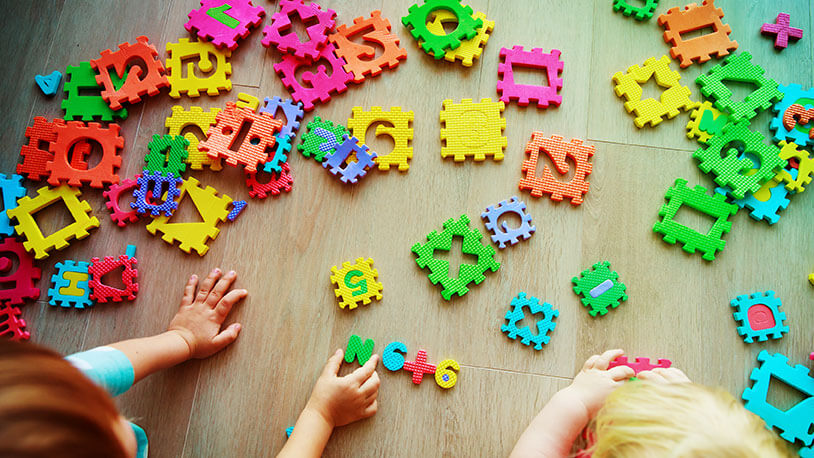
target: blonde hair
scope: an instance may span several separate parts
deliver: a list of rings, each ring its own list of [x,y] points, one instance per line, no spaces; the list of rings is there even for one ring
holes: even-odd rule
[[[668,384],[643,381],[634,381],[626,383],[610,395],[592,423],[596,436],[596,442],[590,450],[594,458],[617,457],[650,457],[654,456],[677,457],[793,457],[788,445],[775,434],[766,429],[764,422],[758,417],[747,410],[728,392],[690,383],[676,383]]]

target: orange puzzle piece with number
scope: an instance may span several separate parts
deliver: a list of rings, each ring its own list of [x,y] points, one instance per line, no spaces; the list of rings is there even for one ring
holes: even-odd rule
[[[114,52],[108,49],[101,52],[101,57],[90,62],[93,69],[97,72],[96,79],[97,83],[103,87],[101,94],[102,98],[107,102],[112,110],[118,110],[122,108],[122,102],[126,102],[131,104],[140,102],[143,95],[156,96],[162,88],[169,87],[169,82],[155,46],[149,44],[147,36],[139,36],[136,43],[132,44],[126,42],[119,45],[119,50]],[[110,73],[112,68],[119,79],[126,79],[117,90],[114,85]],[[142,62],[147,68],[142,68]],[[133,67],[128,69],[128,64]]]
[[[583,202],[583,195],[589,190],[589,183],[584,180],[592,171],[592,164],[589,162],[595,151],[594,146],[584,145],[581,139],[572,139],[566,143],[561,136],[553,135],[549,138],[545,138],[542,132],[535,131],[526,146],[526,152],[530,157],[522,163],[522,171],[526,172],[526,176],[519,181],[519,190],[531,190],[531,195],[537,197],[545,193],[550,194],[551,200],[560,201],[565,197],[571,198],[571,204],[578,205]],[[568,156],[575,163],[576,169],[570,182],[566,183],[556,180],[550,168],[546,165],[543,171],[542,178],[536,176],[539,155],[541,151],[546,153],[560,174],[565,174],[569,171]]]
[[[738,47],[738,43],[729,39],[730,26],[723,24],[721,20],[724,16],[723,9],[715,8],[714,0],[704,0],[700,7],[695,3],[688,4],[683,11],[678,7],[670,8],[667,13],[659,16],[657,22],[666,29],[663,35],[665,42],[673,44],[670,53],[673,58],[680,60],[680,67],[684,68],[691,65],[695,59],[699,64],[710,60],[712,53],[719,58],[727,55]],[[681,34],[686,34],[706,28],[712,28],[714,32],[687,39],[682,38]]]
[[[357,17],[352,26],[340,25],[335,33],[331,34],[328,38],[336,47],[335,54],[347,62],[343,67],[346,72],[353,73],[355,83],[363,83],[366,73],[373,77],[380,75],[384,66],[390,69],[397,68],[399,61],[407,58],[407,50],[399,47],[399,37],[391,32],[391,25],[388,19],[382,18],[379,9],[371,12],[371,18]],[[356,36],[361,36],[365,42],[376,44],[382,49],[381,54],[376,58],[376,47],[357,43],[352,38]]]
[[[269,112],[255,113],[247,108],[238,108],[234,102],[227,102],[226,108],[216,115],[216,125],[210,128],[207,139],[198,143],[198,149],[206,152],[211,159],[224,158],[227,164],[235,167],[239,164],[244,165],[247,173],[255,173],[258,165],[264,164],[268,160],[270,152],[274,153],[275,133],[282,129],[283,122],[275,119]],[[246,124],[248,128],[246,135],[236,151],[231,148]]]

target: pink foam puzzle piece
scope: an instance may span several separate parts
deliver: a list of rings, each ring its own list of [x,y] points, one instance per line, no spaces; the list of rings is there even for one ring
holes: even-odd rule
[[[303,110],[308,111],[314,110],[314,103],[318,100],[323,103],[327,103],[331,98],[331,93],[342,93],[347,89],[347,85],[354,76],[344,70],[344,60],[336,56],[334,44],[329,43],[321,49],[317,59],[313,61],[309,59],[299,58],[291,54],[284,55],[281,62],[274,65],[274,70],[281,75],[281,81],[289,90],[294,101],[303,103]],[[298,68],[311,65],[318,61],[327,61],[331,66],[331,73],[329,76],[325,65],[318,65],[316,74],[309,70],[303,72],[301,77],[303,84],[298,81],[295,75]]]
[[[796,40],[802,38],[803,34],[803,30],[802,29],[790,27],[790,15],[782,12],[777,15],[776,21],[774,24],[768,23],[764,23],[761,28],[761,32],[765,34],[775,34],[775,48],[780,49],[785,49],[788,45],[789,37]]]
[[[252,28],[257,27],[265,14],[265,10],[260,6],[253,6],[251,0],[201,0],[201,8],[188,13],[189,20],[185,25],[186,30],[192,33],[194,28],[198,36],[201,40],[209,41],[217,47],[234,50],[238,47],[237,39],[246,37]]]
[[[637,374],[643,371],[651,370],[657,368],[670,368],[672,363],[670,359],[658,359],[657,364],[652,364],[649,358],[636,358],[635,362],[630,362],[626,356],[620,356],[609,363],[608,369],[619,366],[627,366],[633,369],[636,375]]]
[[[564,64],[560,59],[561,52],[555,48],[549,53],[544,53],[540,47],[525,52],[522,46],[515,46],[511,49],[501,47],[500,56],[503,62],[498,65],[498,76],[503,78],[497,82],[497,91],[500,96],[500,100],[507,103],[515,99],[520,106],[527,106],[531,101],[536,101],[538,108],[545,108],[552,104],[559,107],[563,98],[558,93],[564,82],[559,76],[563,72]],[[522,67],[536,69],[546,72],[548,86],[517,84],[514,79],[513,67]]]
[[[307,57],[315,60],[319,54],[319,50],[328,42],[328,33],[334,29],[336,13],[332,8],[322,12],[320,5],[314,3],[304,4],[304,0],[280,0],[280,11],[272,15],[271,24],[263,30],[264,37],[261,42],[263,46],[268,47],[274,44],[281,53],[291,53],[300,58]],[[316,20],[316,22],[306,27],[306,31],[309,41],[302,42],[291,27],[291,19],[295,13],[303,22]]]

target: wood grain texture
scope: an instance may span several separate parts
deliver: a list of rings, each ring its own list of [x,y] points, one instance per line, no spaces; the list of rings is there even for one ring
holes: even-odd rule
[[[103,225],[90,237],[42,261],[44,291],[56,261],[120,254],[128,243],[138,245],[141,290],[135,303],[99,304],[88,311],[56,310],[44,297],[23,309],[35,340],[67,353],[122,339],[162,332],[175,311],[187,276],[217,267],[239,271],[238,285],[251,293],[229,318],[245,325],[239,340],[223,353],[149,377],[120,399],[121,409],[149,432],[152,456],[273,456],[284,445],[284,428],[294,423],[327,356],[354,334],[375,339],[377,353],[394,340],[406,343],[411,361],[419,349],[426,349],[431,363],[450,357],[462,364],[457,387],[445,392],[429,380],[415,387],[405,372],[391,373],[382,368],[381,409],[375,418],[337,430],[325,455],[400,456],[506,455],[525,426],[555,391],[565,386],[587,357],[610,347],[624,347],[630,356],[667,357],[700,383],[722,386],[739,396],[760,350],[780,351],[799,363],[812,351],[812,289],[805,279],[814,267],[811,215],[814,201],[808,194],[795,196],[777,225],[770,227],[738,212],[724,250],[710,264],[660,240],[651,230],[666,191],[678,176],[710,188],[713,181],[699,172],[690,154],[698,145],[685,137],[686,112],[653,128],[637,129],[613,92],[612,73],[670,52],[655,18],[642,24],[611,11],[611,1],[536,2],[473,0],[470,5],[497,23],[481,58],[470,69],[425,55],[400,22],[411,1],[329,1],[322,4],[338,12],[337,25],[380,8],[410,56],[398,66],[349,89],[304,117],[300,132],[315,115],[345,124],[354,106],[397,106],[414,111],[414,156],[408,173],[372,171],[357,187],[344,186],[315,162],[293,151],[290,156],[295,182],[292,193],[264,200],[249,199],[242,171],[227,166],[223,172],[192,172],[202,183],[250,204],[236,222],[225,225],[206,256],[188,255],[148,234],[142,222],[120,230],[109,219],[99,190],[83,190]],[[0,108],[9,118],[1,137],[7,147],[0,160],[4,172],[12,170],[32,116],[60,117],[59,100],[44,97],[33,84],[33,76],[97,57],[99,51],[147,34],[163,56],[166,43],[189,35],[182,27],[196,0],[129,2],[37,2],[0,2],[11,13],[0,19],[5,74]],[[508,145],[503,162],[455,163],[440,159],[439,114],[444,99],[495,99],[500,47],[560,48],[565,65],[562,107],[543,109],[506,104]],[[464,297],[446,303],[416,264],[409,248],[447,220],[465,214],[484,232],[479,216],[485,207],[517,194],[527,203],[538,230],[530,240],[496,253],[502,267]],[[801,1],[743,2],[718,0],[734,38],[777,82],[813,86],[811,35],[814,11]],[[263,2],[266,18],[233,52],[233,90],[218,97],[172,99],[164,93],[133,107],[121,130],[126,139],[122,177],[138,174],[152,134],[165,134],[164,122],[173,105],[220,107],[243,91],[258,97],[289,95],[272,68],[282,56],[259,45],[277,2]],[[585,140],[596,147],[590,191],[579,208],[517,191],[526,143],[534,130]],[[729,300],[739,294],[775,289],[781,298],[791,331],[781,341],[745,345],[736,333]],[[550,343],[538,353],[502,336],[499,330],[510,299],[523,290],[555,305],[561,312]],[[571,289],[571,278],[600,260],[609,260],[628,288],[630,299],[601,319],[590,318]],[[331,265],[371,256],[384,284],[384,299],[352,311],[338,309],[329,278]],[[806,30],[805,38],[778,53],[758,29],[781,11],[791,14],[792,25]],[[700,99],[694,78],[720,60],[681,69],[682,81]],[[368,133],[366,138],[373,150],[384,151],[391,144]],[[761,113],[752,124],[766,135],[771,112]],[[57,229],[67,219],[58,215],[42,224]],[[708,224],[701,216],[688,214],[688,222]],[[656,15],[679,3],[663,2]]]

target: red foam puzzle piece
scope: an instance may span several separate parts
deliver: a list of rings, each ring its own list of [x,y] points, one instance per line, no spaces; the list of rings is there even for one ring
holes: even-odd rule
[[[574,139],[566,143],[561,136],[553,135],[549,138],[544,138],[543,132],[535,131],[526,146],[526,152],[530,157],[522,163],[522,171],[526,171],[526,176],[519,181],[519,190],[531,190],[531,195],[538,197],[545,193],[551,194],[551,200],[560,201],[565,197],[571,198],[571,204],[578,205],[583,202],[583,195],[588,192],[589,183],[584,180],[592,172],[592,165],[589,161],[595,150],[594,146],[583,145],[582,140]],[[560,174],[566,174],[570,167],[566,157],[570,157],[577,168],[570,182],[564,183],[555,179],[553,174],[547,164],[544,169],[542,178],[538,178],[536,174],[538,159],[541,151],[546,153]]]
[[[29,180],[38,181],[48,177],[49,173],[46,168],[47,162],[53,160],[53,155],[50,151],[50,145],[56,138],[55,126],[64,126],[66,122],[62,119],[56,118],[49,123],[45,117],[38,116],[33,119],[34,123],[26,129],[25,135],[29,138],[29,142],[21,147],[20,153],[24,161],[16,166],[16,173],[26,176]],[[46,144],[41,147],[41,142]]]
[[[636,374],[637,374],[643,371],[651,370],[655,368],[670,368],[672,363],[669,359],[658,359],[658,364],[652,364],[649,358],[636,358],[635,362],[630,362],[626,356],[620,356],[609,363],[608,369],[619,366],[626,366],[632,368]]]
[[[138,272],[135,268],[138,260],[134,257],[130,257],[126,255],[119,255],[118,259],[107,255],[102,261],[97,257],[92,258],[92,262],[88,269],[88,273],[92,276],[89,280],[89,285],[91,289],[90,299],[101,303],[105,303],[109,300],[116,302],[120,302],[125,299],[132,300],[136,298],[139,287],[137,282]],[[120,267],[124,267],[122,274],[122,281],[125,285],[125,289],[116,288],[103,284],[101,280],[103,276]]]
[[[25,330],[26,322],[20,317],[21,313],[20,309],[4,303],[0,308],[0,337],[7,338],[13,341],[28,340],[30,336],[29,332]]]
[[[281,164],[281,173],[272,173],[271,179],[265,183],[258,182],[256,178],[256,173],[246,172],[246,184],[249,189],[249,195],[253,198],[263,199],[270,195],[274,196],[278,195],[282,192],[290,192],[293,184],[293,178],[290,173],[290,165],[286,162]]]
[[[34,265],[32,257],[26,250],[23,244],[12,237],[7,237],[0,244],[0,285],[11,285],[10,289],[0,289],[0,302],[8,301],[10,305],[22,304],[27,299],[37,300],[40,295],[40,289],[34,285],[41,277],[41,269]],[[13,254],[19,261],[19,265],[13,273],[5,274],[12,266],[12,258],[8,254]]]
[[[154,45],[149,44],[147,36],[139,36],[136,43],[132,44],[126,42],[119,45],[119,50],[114,52],[108,49],[101,52],[101,57],[90,61],[91,66],[98,74],[96,78],[97,83],[102,86],[101,96],[109,105],[112,110],[118,110],[122,108],[122,102],[133,104],[141,101],[141,97],[145,95],[154,96],[158,94],[161,88],[169,87],[169,82],[163,64],[158,58],[158,53]],[[116,90],[109,72],[112,67],[119,79],[125,78],[124,83]],[[140,62],[129,70],[126,66],[135,62]],[[142,61],[147,68],[141,68]]]
[[[220,158],[225,158],[227,164],[234,166],[240,164],[244,165],[247,172],[255,173],[258,165],[265,164],[268,160],[270,152],[274,154],[275,133],[282,129],[283,122],[275,119],[269,112],[254,113],[251,109],[238,107],[232,102],[227,102],[225,109],[220,111],[216,117],[216,125],[209,129],[207,139],[198,143],[198,149],[207,152],[208,157],[215,159]],[[245,123],[251,123],[242,143],[236,151],[230,149]]]
[[[63,125],[55,125],[56,140],[49,145],[54,158],[45,165],[50,174],[48,181],[49,185],[57,186],[65,182],[74,187],[81,187],[83,183],[89,183],[92,188],[101,188],[108,184],[114,184],[119,182],[119,177],[116,173],[122,162],[119,152],[124,146],[124,139],[120,134],[120,126],[116,124],[110,124],[107,128],[103,128],[101,124],[92,122],[86,125],[80,121],[71,121]],[[97,165],[89,170],[81,170],[73,168],[69,159],[71,147],[81,141],[94,140],[102,146],[102,157]]]
[[[141,175],[137,175],[135,179],[124,179],[118,184],[111,185],[108,190],[103,192],[103,195],[106,199],[106,206],[111,213],[111,220],[116,223],[120,227],[124,227],[129,223],[138,221],[140,216],[136,209],[131,209],[127,211],[123,210],[119,204],[120,196],[124,193],[131,197],[133,190],[139,186],[136,180]],[[131,208],[128,204],[125,208]]]
[[[425,350],[419,350],[416,357],[416,360],[412,362],[405,361],[402,369],[413,372],[412,381],[415,384],[420,384],[424,374],[434,374],[436,371],[436,366],[431,364],[426,363],[427,359],[427,354]]]

